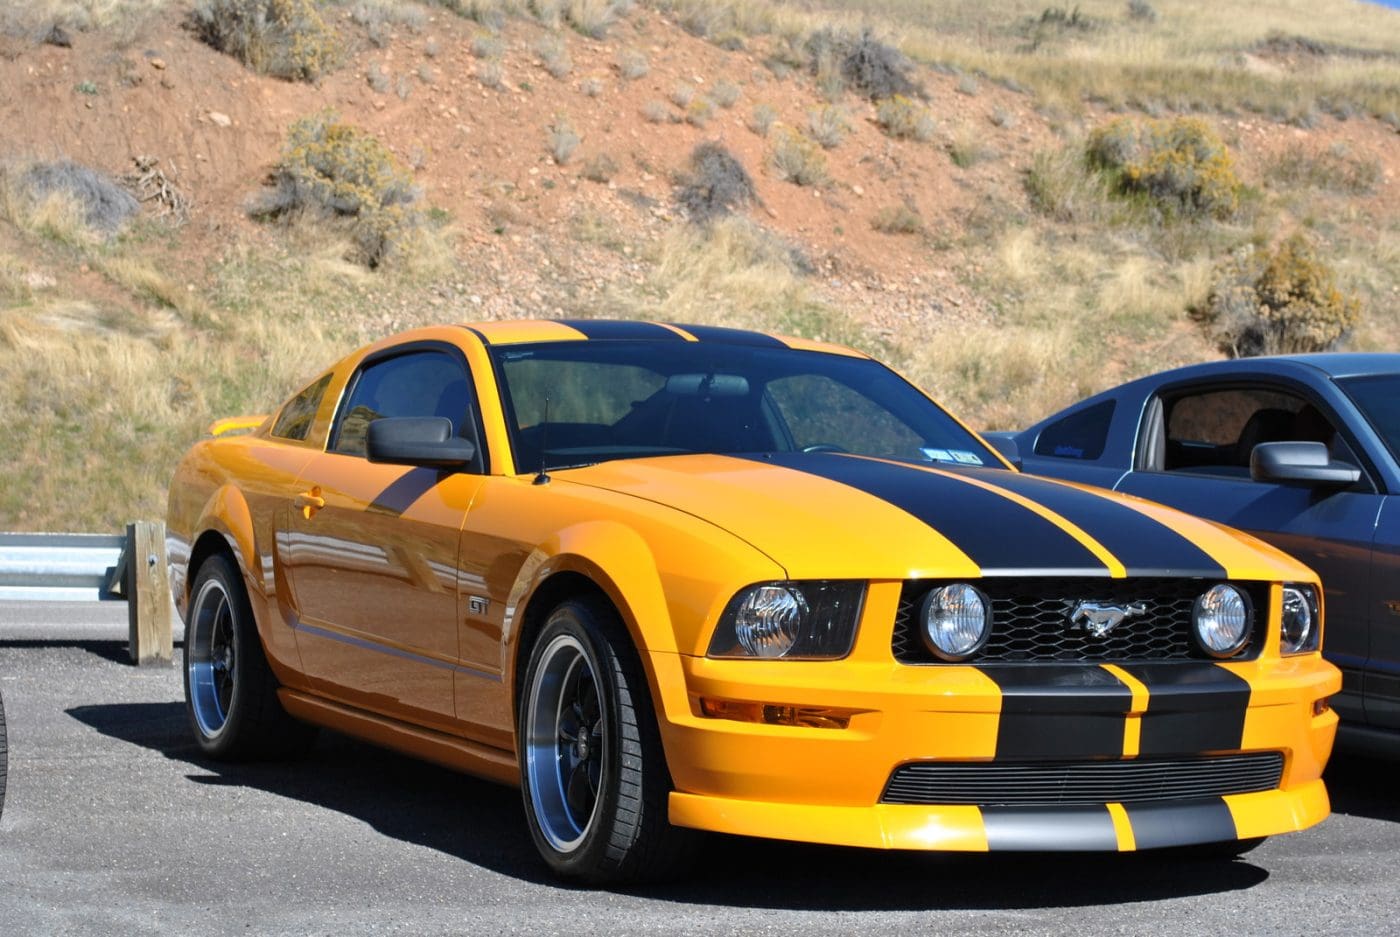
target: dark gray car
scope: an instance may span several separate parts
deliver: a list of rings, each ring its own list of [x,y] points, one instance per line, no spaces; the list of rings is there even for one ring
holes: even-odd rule
[[[1160,502],[1256,534],[1314,567],[1324,582],[1326,611],[1325,656],[1344,670],[1344,692],[1334,701],[1349,739],[1400,751],[1400,354],[1320,354],[1231,360],[1191,366],[1136,380],[1071,406],[1021,432],[987,434],[1014,441],[1025,471],[1093,484]]]

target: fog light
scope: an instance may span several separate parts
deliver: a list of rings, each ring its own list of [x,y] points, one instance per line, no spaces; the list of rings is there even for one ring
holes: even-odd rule
[[[932,653],[945,661],[956,662],[968,659],[985,643],[990,629],[990,603],[980,591],[964,582],[931,589],[921,605],[922,634],[925,644]]]
[[[1217,584],[1196,600],[1194,611],[1194,623],[1197,640],[1201,648],[1212,657],[1225,658],[1235,655],[1244,647],[1249,638],[1250,610],[1248,600],[1240,589],[1228,584]]]

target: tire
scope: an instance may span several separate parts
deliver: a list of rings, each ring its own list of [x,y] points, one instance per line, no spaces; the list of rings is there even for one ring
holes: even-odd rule
[[[213,555],[202,564],[194,581],[186,628],[184,677],[187,712],[196,740],[204,754],[220,760],[244,760],[301,754],[314,738],[314,729],[287,716],[276,696],[278,684],[266,660],[242,579],[231,559],[223,555]]]
[[[7,782],[8,754],[6,720],[3,702],[3,696],[0,696],[0,817],[3,812]]]
[[[687,868],[701,837],[694,831],[673,827],[667,820],[667,800],[672,786],[645,677],[631,640],[613,608],[601,599],[589,597],[567,600],[552,611],[533,644],[525,672],[517,717],[523,802],[532,839],[547,864],[558,876],[591,884],[621,884],[670,878]]]

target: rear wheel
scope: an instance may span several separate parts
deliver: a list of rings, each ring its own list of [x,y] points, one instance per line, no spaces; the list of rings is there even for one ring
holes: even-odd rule
[[[532,838],[545,861],[561,876],[592,883],[618,883],[661,878],[676,874],[689,861],[699,834],[671,826],[667,819],[667,801],[671,786],[648,689],[635,649],[614,610],[599,598],[581,598],[564,602],[552,611],[533,646],[524,677],[518,723],[523,798]]]
[[[184,672],[187,708],[196,739],[203,751],[212,757],[230,760],[293,754],[303,751],[314,736],[314,730],[287,715],[276,696],[277,682],[267,663],[240,576],[230,558],[217,554],[204,561],[194,581],[186,631]]]

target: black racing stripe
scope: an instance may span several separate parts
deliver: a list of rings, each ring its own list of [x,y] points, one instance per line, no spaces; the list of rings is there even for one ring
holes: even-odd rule
[[[1199,800],[1170,803],[1138,804],[1124,804],[1134,836],[1135,848],[1141,850],[1237,840],[1238,832],[1233,817],[1226,803],[1220,798],[1208,798]]]
[[[1140,755],[1189,754],[1212,751],[1233,751],[1241,748],[1251,690],[1249,682],[1215,663],[1122,664],[1122,668],[1145,685],[1149,692],[1148,707],[1141,720]]]
[[[1117,851],[1118,843],[1112,817],[1106,807],[980,807],[990,851]]]
[[[756,347],[777,348],[789,347],[776,338],[760,333],[737,329],[713,326],[698,326],[679,323],[670,323],[676,327],[689,334],[701,342],[715,342]]]
[[[556,320],[581,333],[591,340],[666,341],[685,341],[684,337],[665,327],[654,323],[631,321],[597,320],[571,320]]]
[[[1104,546],[1126,567],[1128,577],[1149,576],[1155,577],[1196,576],[1218,579],[1228,578],[1226,572],[1217,561],[1184,536],[1161,523],[1108,497],[1062,484],[1017,473],[978,471],[975,477],[1036,502],[1067,518]]]
[[[395,515],[401,515],[419,499],[436,485],[447,474],[436,469],[421,467],[414,467],[391,483],[373,499],[366,509],[367,512]]]
[[[903,510],[938,531],[981,568],[984,575],[990,571],[1027,573],[1108,574],[1105,565],[1078,541],[1054,523],[999,494],[913,466],[829,453],[777,453],[760,457],[764,461],[831,480],[861,490]]]
[[[979,671],[997,683],[1003,697],[997,731],[996,758],[1002,760],[1047,758],[1064,759],[1107,757],[1117,758],[1123,756],[1126,716],[1132,705],[1132,690],[1109,671],[1094,665],[1067,664],[1063,665],[1006,665],[977,667]]]

